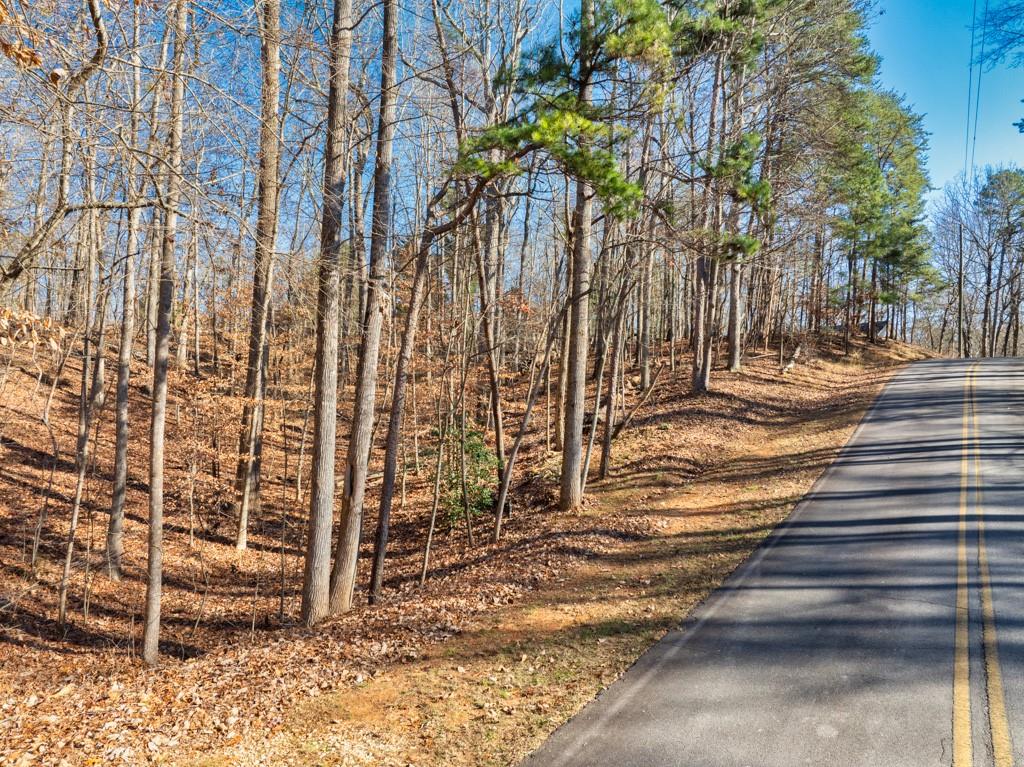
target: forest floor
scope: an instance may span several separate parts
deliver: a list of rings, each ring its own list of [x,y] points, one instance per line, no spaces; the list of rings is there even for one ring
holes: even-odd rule
[[[56,597],[75,475],[72,455],[76,425],[76,362],[69,362],[56,386],[51,422],[60,451],[54,460],[49,433],[39,417],[52,375],[20,359],[0,379],[0,765],[168,764],[219,767],[230,765],[503,765],[515,763],[619,675],[727,576],[787,514],[840,449],[879,389],[900,364],[924,354],[908,346],[858,346],[849,358],[822,349],[810,352],[784,377],[774,355],[753,358],[740,375],[716,371],[713,393],[695,397],[688,391],[685,359],[677,374],[665,372],[631,427],[615,443],[612,476],[589,484],[586,509],[570,516],[552,511],[558,463],[538,433],[522,457],[516,503],[501,543],[485,544],[487,520],[479,520],[475,546],[468,547],[464,527],[446,524],[439,533],[426,585],[418,586],[433,469],[409,476],[406,501],[396,512],[383,603],[359,607],[311,632],[296,626],[304,508],[294,481],[298,420],[286,406],[268,415],[263,502],[245,553],[235,553],[225,499],[231,494],[215,448],[230,456],[234,406],[181,375],[174,385],[170,427],[163,664],[148,670],[136,658],[145,580],[146,457],[145,428],[133,432],[124,580],[116,584],[103,577],[103,545],[112,452],[111,403],[100,416],[74,562],[68,627],[56,626]],[[46,508],[36,571],[27,561],[39,512]],[[133,390],[132,422],[147,424],[147,397]]]

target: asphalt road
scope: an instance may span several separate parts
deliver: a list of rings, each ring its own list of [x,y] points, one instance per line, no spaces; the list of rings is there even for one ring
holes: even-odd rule
[[[886,767],[997,767],[1024,766],[1024,410],[1024,361],[927,361],[910,366],[887,385],[842,454],[780,529],[680,628],[647,652],[627,673],[526,760],[523,767],[794,767],[798,765]]]

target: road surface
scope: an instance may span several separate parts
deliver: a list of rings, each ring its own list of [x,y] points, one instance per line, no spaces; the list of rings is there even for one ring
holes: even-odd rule
[[[557,732],[524,763],[524,767],[794,767],[798,765],[868,767],[1024,767],[1024,373],[1024,361],[931,361],[913,364],[889,383],[843,452],[789,519],[685,624],[646,653],[619,681]]]

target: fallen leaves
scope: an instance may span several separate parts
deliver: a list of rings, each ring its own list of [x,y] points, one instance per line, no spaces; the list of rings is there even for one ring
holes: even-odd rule
[[[139,765],[174,759],[185,765],[215,754],[229,753],[233,764],[308,765],[325,753],[345,753],[346,764],[431,764],[431,754],[452,753],[451,764],[487,763],[526,747],[616,674],[687,603],[670,595],[681,583],[694,594],[713,587],[715,577],[736,565],[737,551],[704,550],[700,558],[701,579],[694,584],[694,537],[714,519],[769,520],[782,511],[753,512],[737,498],[768,496],[768,488],[797,488],[830,456],[823,454],[811,468],[757,454],[729,463],[737,447],[758,445],[766,431],[841,408],[856,412],[881,376],[831,364],[809,372],[799,367],[782,384],[769,365],[753,365],[740,377],[723,377],[715,399],[687,398],[677,382],[668,380],[637,424],[616,443],[615,480],[593,486],[594,500],[581,515],[552,515],[542,503],[550,489],[549,456],[535,446],[524,464],[527,480],[503,543],[467,551],[460,531],[439,534],[430,578],[423,589],[416,587],[424,523],[423,478],[410,477],[408,504],[395,515],[405,535],[391,563],[384,601],[373,609],[361,606],[312,633],[290,622],[300,575],[301,515],[288,484],[268,479],[263,508],[265,530],[252,531],[253,550],[239,557],[218,526],[219,486],[204,470],[215,456],[204,453],[196,545],[190,545],[185,458],[193,448],[189,411],[170,423],[172,446],[169,479],[165,664],[155,671],[143,670],[129,656],[140,627],[134,617],[143,594],[144,517],[129,518],[126,579],[117,585],[98,575],[90,581],[92,613],[61,638],[50,627],[54,574],[44,560],[35,591],[17,599],[0,648],[0,764]],[[0,480],[0,561],[19,562],[23,520],[39,506],[24,488],[43,486],[48,455],[33,463],[25,454],[0,445],[0,457],[22,484]],[[319,732],[308,761],[291,739],[315,702],[324,701],[326,734]],[[430,678],[398,704],[398,693],[381,698],[381,684],[400,669],[404,675],[423,668]],[[200,391],[210,423],[231,423],[240,405],[209,389]],[[3,401],[9,412],[32,412],[34,377],[14,370],[11,383],[24,399]],[[62,387],[65,406],[55,410],[55,428],[63,444],[74,444],[73,392]],[[330,701],[365,693],[369,712],[385,701],[384,714],[339,716]],[[20,417],[6,435],[20,446],[46,445],[46,433]],[[267,477],[284,475],[276,429],[268,429]],[[99,466],[109,465],[111,435],[103,428],[96,439]],[[24,578],[4,564],[2,591],[13,596]],[[134,475],[130,510],[144,508],[144,476]],[[89,509],[103,507],[107,484],[93,478]],[[812,451],[832,435],[808,442],[806,434],[793,436],[794,453]],[[600,616],[622,622],[596,633],[578,628]],[[33,325],[18,338],[59,338],[59,332]],[[285,582],[281,590],[280,520],[286,525]],[[95,534],[93,572],[101,568],[100,527]],[[67,493],[69,472],[61,471],[54,492]],[[144,417],[146,401],[142,395],[133,400],[134,416]],[[54,512],[52,538],[61,535],[63,517]],[[655,555],[670,539],[672,556],[661,562]],[[173,390],[180,404],[193,395],[180,385]],[[546,648],[528,644],[546,636],[559,639]],[[493,615],[504,615],[509,623],[490,629]],[[527,608],[539,588],[547,602]],[[4,317],[8,331],[25,318]],[[761,533],[751,533],[742,544],[753,546]],[[429,676],[433,668],[444,668],[442,681]],[[418,757],[404,739],[413,733]],[[277,617],[283,595],[286,619]]]

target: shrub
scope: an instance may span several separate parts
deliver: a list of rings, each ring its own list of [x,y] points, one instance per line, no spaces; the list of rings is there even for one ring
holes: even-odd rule
[[[448,449],[441,469],[442,475],[440,503],[452,527],[466,518],[467,506],[470,518],[487,513],[492,509],[497,485],[497,473],[498,461],[495,454],[486,444],[483,431],[474,425],[467,424],[464,442],[461,438],[461,429],[454,427],[448,431]],[[462,468],[463,454],[465,458],[465,498],[462,483]]]

